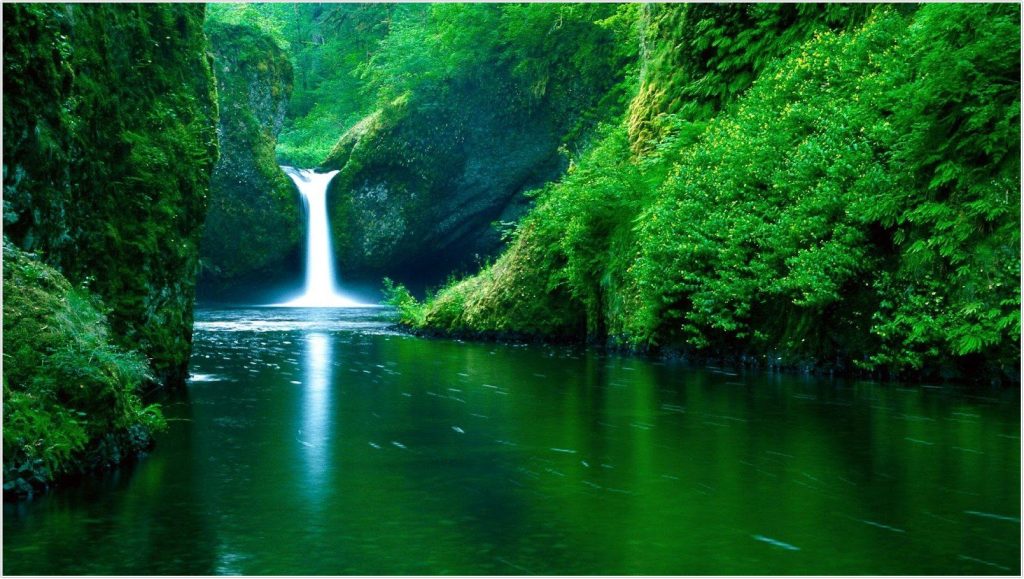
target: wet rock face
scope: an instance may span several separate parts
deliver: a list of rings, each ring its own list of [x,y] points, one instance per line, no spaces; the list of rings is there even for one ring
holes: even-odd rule
[[[205,10],[203,5],[26,5],[3,6],[4,32],[4,230],[15,244],[39,252],[76,285],[87,281],[111,311],[109,317],[115,339],[123,347],[140,350],[150,359],[158,381],[183,382],[190,350],[195,278],[199,263],[198,242],[207,206],[209,177],[217,157],[215,88],[202,27]]]
[[[400,280],[412,276],[438,277],[453,271],[471,269],[477,261],[495,255],[501,244],[500,232],[492,225],[497,221],[514,221],[526,211],[529,201],[523,192],[556,177],[562,169],[558,151],[559,139],[556,126],[544,111],[531,112],[503,105],[501,97],[488,88],[464,87],[439,106],[428,107],[401,99],[367,117],[344,136],[324,164],[324,168],[342,170],[332,182],[329,197],[333,235],[339,267],[348,275],[372,278],[386,275]]]
[[[292,67],[286,55],[273,40],[254,28],[212,22],[207,24],[217,81],[220,110],[218,137],[221,153],[211,179],[210,205],[201,245],[203,267],[201,283],[223,287],[249,275],[273,276],[281,270],[280,263],[299,248],[302,229],[300,200],[291,181],[277,165],[274,152],[277,136],[283,124],[292,87]]]

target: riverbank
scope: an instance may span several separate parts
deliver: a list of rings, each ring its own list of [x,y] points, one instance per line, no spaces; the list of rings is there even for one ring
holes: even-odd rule
[[[531,191],[531,211],[514,223],[501,225],[506,243],[501,254],[418,302],[404,289],[394,296],[407,325],[458,335],[537,335],[558,340],[573,336],[614,347],[752,365],[910,381],[955,380],[1020,384],[1020,95],[1019,74],[1020,7],[927,4],[915,7],[821,5],[781,16],[793,6],[759,7],[757,13],[695,6],[644,7],[641,23],[653,31],[639,60],[644,73],[627,79],[627,111],[610,111],[573,155],[565,175]],[[766,40],[739,46],[731,40],[749,35]],[[684,25],[694,16],[709,24],[704,28]],[[697,47],[721,46],[722,53],[702,52]]]
[[[620,354],[655,361],[680,361],[694,368],[729,368],[735,370],[758,371],[824,378],[842,378],[871,380],[886,383],[899,383],[925,386],[937,383],[956,383],[979,387],[1021,387],[1020,375],[1003,371],[997,376],[990,372],[951,368],[930,368],[926,371],[898,374],[882,371],[869,371],[859,367],[846,357],[834,360],[794,359],[779,351],[754,352],[737,350],[707,351],[685,346],[639,347],[610,340],[595,340],[580,336],[561,335],[545,336],[541,334],[510,331],[470,330],[446,330],[430,327],[416,327],[400,321],[392,326],[394,330],[424,339],[443,340],[457,340],[508,345],[536,344],[557,345],[569,345],[592,349],[599,352]]]

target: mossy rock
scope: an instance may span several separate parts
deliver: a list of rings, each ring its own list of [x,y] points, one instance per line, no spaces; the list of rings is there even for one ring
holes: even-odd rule
[[[399,279],[468,269],[495,253],[503,245],[493,222],[517,220],[530,204],[523,192],[556,177],[564,167],[559,151],[559,127],[548,111],[503,105],[500,86],[480,86],[470,83],[452,87],[443,99],[405,95],[370,115],[341,137],[321,168],[341,170],[330,186],[329,202],[332,231],[340,271],[359,277],[391,276]]]
[[[297,250],[301,240],[302,227],[301,204],[293,183],[278,166],[275,157],[276,138],[283,124],[292,87],[292,67],[286,55],[270,37],[252,27],[212,22],[206,24],[214,59],[220,107],[219,138],[220,156],[211,179],[210,205],[201,245],[203,266],[202,281],[220,285],[251,275],[271,276],[281,270],[280,263]]]
[[[3,7],[4,61],[4,231],[18,247],[37,251],[74,283],[92,280],[91,286],[109,308],[113,340],[124,347],[141,350],[151,361],[158,382],[183,384],[191,345],[192,319],[199,236],[206,212],[209,177],[217,157],[216,94],[203,28],[203,5],[135,4],[78,5],[22,4]]]

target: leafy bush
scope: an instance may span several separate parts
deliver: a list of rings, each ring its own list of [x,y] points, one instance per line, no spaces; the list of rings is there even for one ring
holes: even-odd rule
[[[143,405],[138,394],[139,387],[151,379],[146,358],[111,345],[108,325],[97,300],[84,289],[74,288],[56,271],[16,248],[4,239],[4,326],[3,423],[4,491],[30,492],[33,487],[43,486],[60,477],[116,462],[148,444],[149,432],[163,427],[164,421],[157,405]]]
[[[492,267],[439,293],[423,306],[425,325],[448,329],[497,329],[534,333],[568,332],[576,318],[585,318],[588,335],[640,347],[663,346],[761,356],[791,364],[809,362],[843,368],[935,375],[973,374],[1015,379],[1020,343],[1020,227],[1019,6],[926,5],[918,9],[871,7],[868,14],[807,11],[799,40],[780,36],[765,55],[763,37],[751,37],[744,51],[720,57],[735,64],[701,76],[700,90],[715,106],[657,113],[659,128],[634,157],[636,106],[660,106],[641,90],[628,119],[603,131],[562,180],[545,188],[509,250]],[[709,48],[703,41],[681,42],[690,30],[661,29],[649,51],[698,51],[674,57],[685,64]],[[690,94],[701,65],[682,83],[658,77],[678,73],[669,67],[649,67],[644,83],[676,88],[658,99]],[[761,8],[742,11],[740,20],[755,29],[774,30],[780,13]],[[538,300],[559,311],[542,322],[518,300]],[[716,27],[714,17],[700,25]]]
[[[873,282],[882,300],[871,329],[883,342],[867,364],[920,368],[952,355],[999,360],[1010,375],[1019,373],[1020,315],[1020,64],[1020,6],[929,5],[921,10],[893,50],[879,58],[884,73],[874,79],[887,89],[877,106],[887,118],[881,122],[889,152],[888,179],[878,184],[874,197],[857,207],[865,219],[889,229],[897,257],[895,268]]]
[[[826,4],[708,4],[696,3],[687,5],[649,4],[643,7],[644,26],[640,36],[646,50],[644,65],[647,72],[630,107],[629,130],[634,149],[643,150],[655,144],[671,130],[672,115],[679,115],[693,121],[709,119],[745,92],[764,69],[817,32],[847,29],[862,22],[872,9],[872,5]]]
[[[383,278],[383,303],[396,307],[400,315],[400,321],[404,324],[414,327],[420,327],[423,323],[422,312],[423,314],[422,305],[411,293],[406,287],[400,284],[395,284],[390,278]]]

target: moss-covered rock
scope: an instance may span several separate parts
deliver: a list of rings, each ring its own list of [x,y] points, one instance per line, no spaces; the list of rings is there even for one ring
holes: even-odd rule
[[[496,262],[475,276],[469,277],[442,289],[423,311],[423,318],[419,326],[455,335],[482,337],[531,337],[542,336],[548,339],[578,339],[586,333],[586,321],[579,303],[566,288],[551,276],[552,269],[543,266],[549,258],[547,248],[558,241],[544,238],[544,234],[538,231],[534,224],[528,223],[519,233],[516,239]]]
[[[509,86],[454,85],[443,99],[421,100],[406,94],[368,116],[343,135],[321,168],[341,170],[332,182],[329,194],[332,230],[340,269],[348,275],[408,277],[421,273],[437,275],[473,265],[475,261],[494,254],[501,244],[500,232],[491,225],[497,221],[514,221],[524,213],[529,203],[523,192],[557,176],[564,167],[558,151],[561,127],[544,108],[528,109],[506,101]]]
[[[125,347],[141,350],[151,361],[157,381],[182,383],[191,347],[192,315],[200,229],[205,217],[209,179],[217,154],[215,88],[203,30],[204,6],[167,4],[93,5],[20,4],[3,6],[4,62],[3,154],[4,230],[17,246],[38,251],[74,283],[87,281],[108,307],[113,340]]]
[[[203,266],[202,281],[216,284],[227,282],[252,274],[271,275],[280,270],[280,263],[298,248],[301,238],[301,207],[293,184],[276,163],[274,150],[277,136],[283,124],[292,87],[292,67],[285,54],[272,39],[255,28],[208,21],[206,27],[213,53],[220,107],[219,138],[220,156],[211,179],[210,205],[201,245]]]
[[[4,345],[3,385],[3,472],[4,494],[29,495],[57,479],[121,462],[149,445],[151,430],[164,424],[158,408],[142,405],[136,390],[149,378],[146,360],[136,353],[122,350],[111,343],[109,330],[98,301],[86,291],[73,287],[59,272],[13,246],[4,238],[3,263],[3,323]]]

